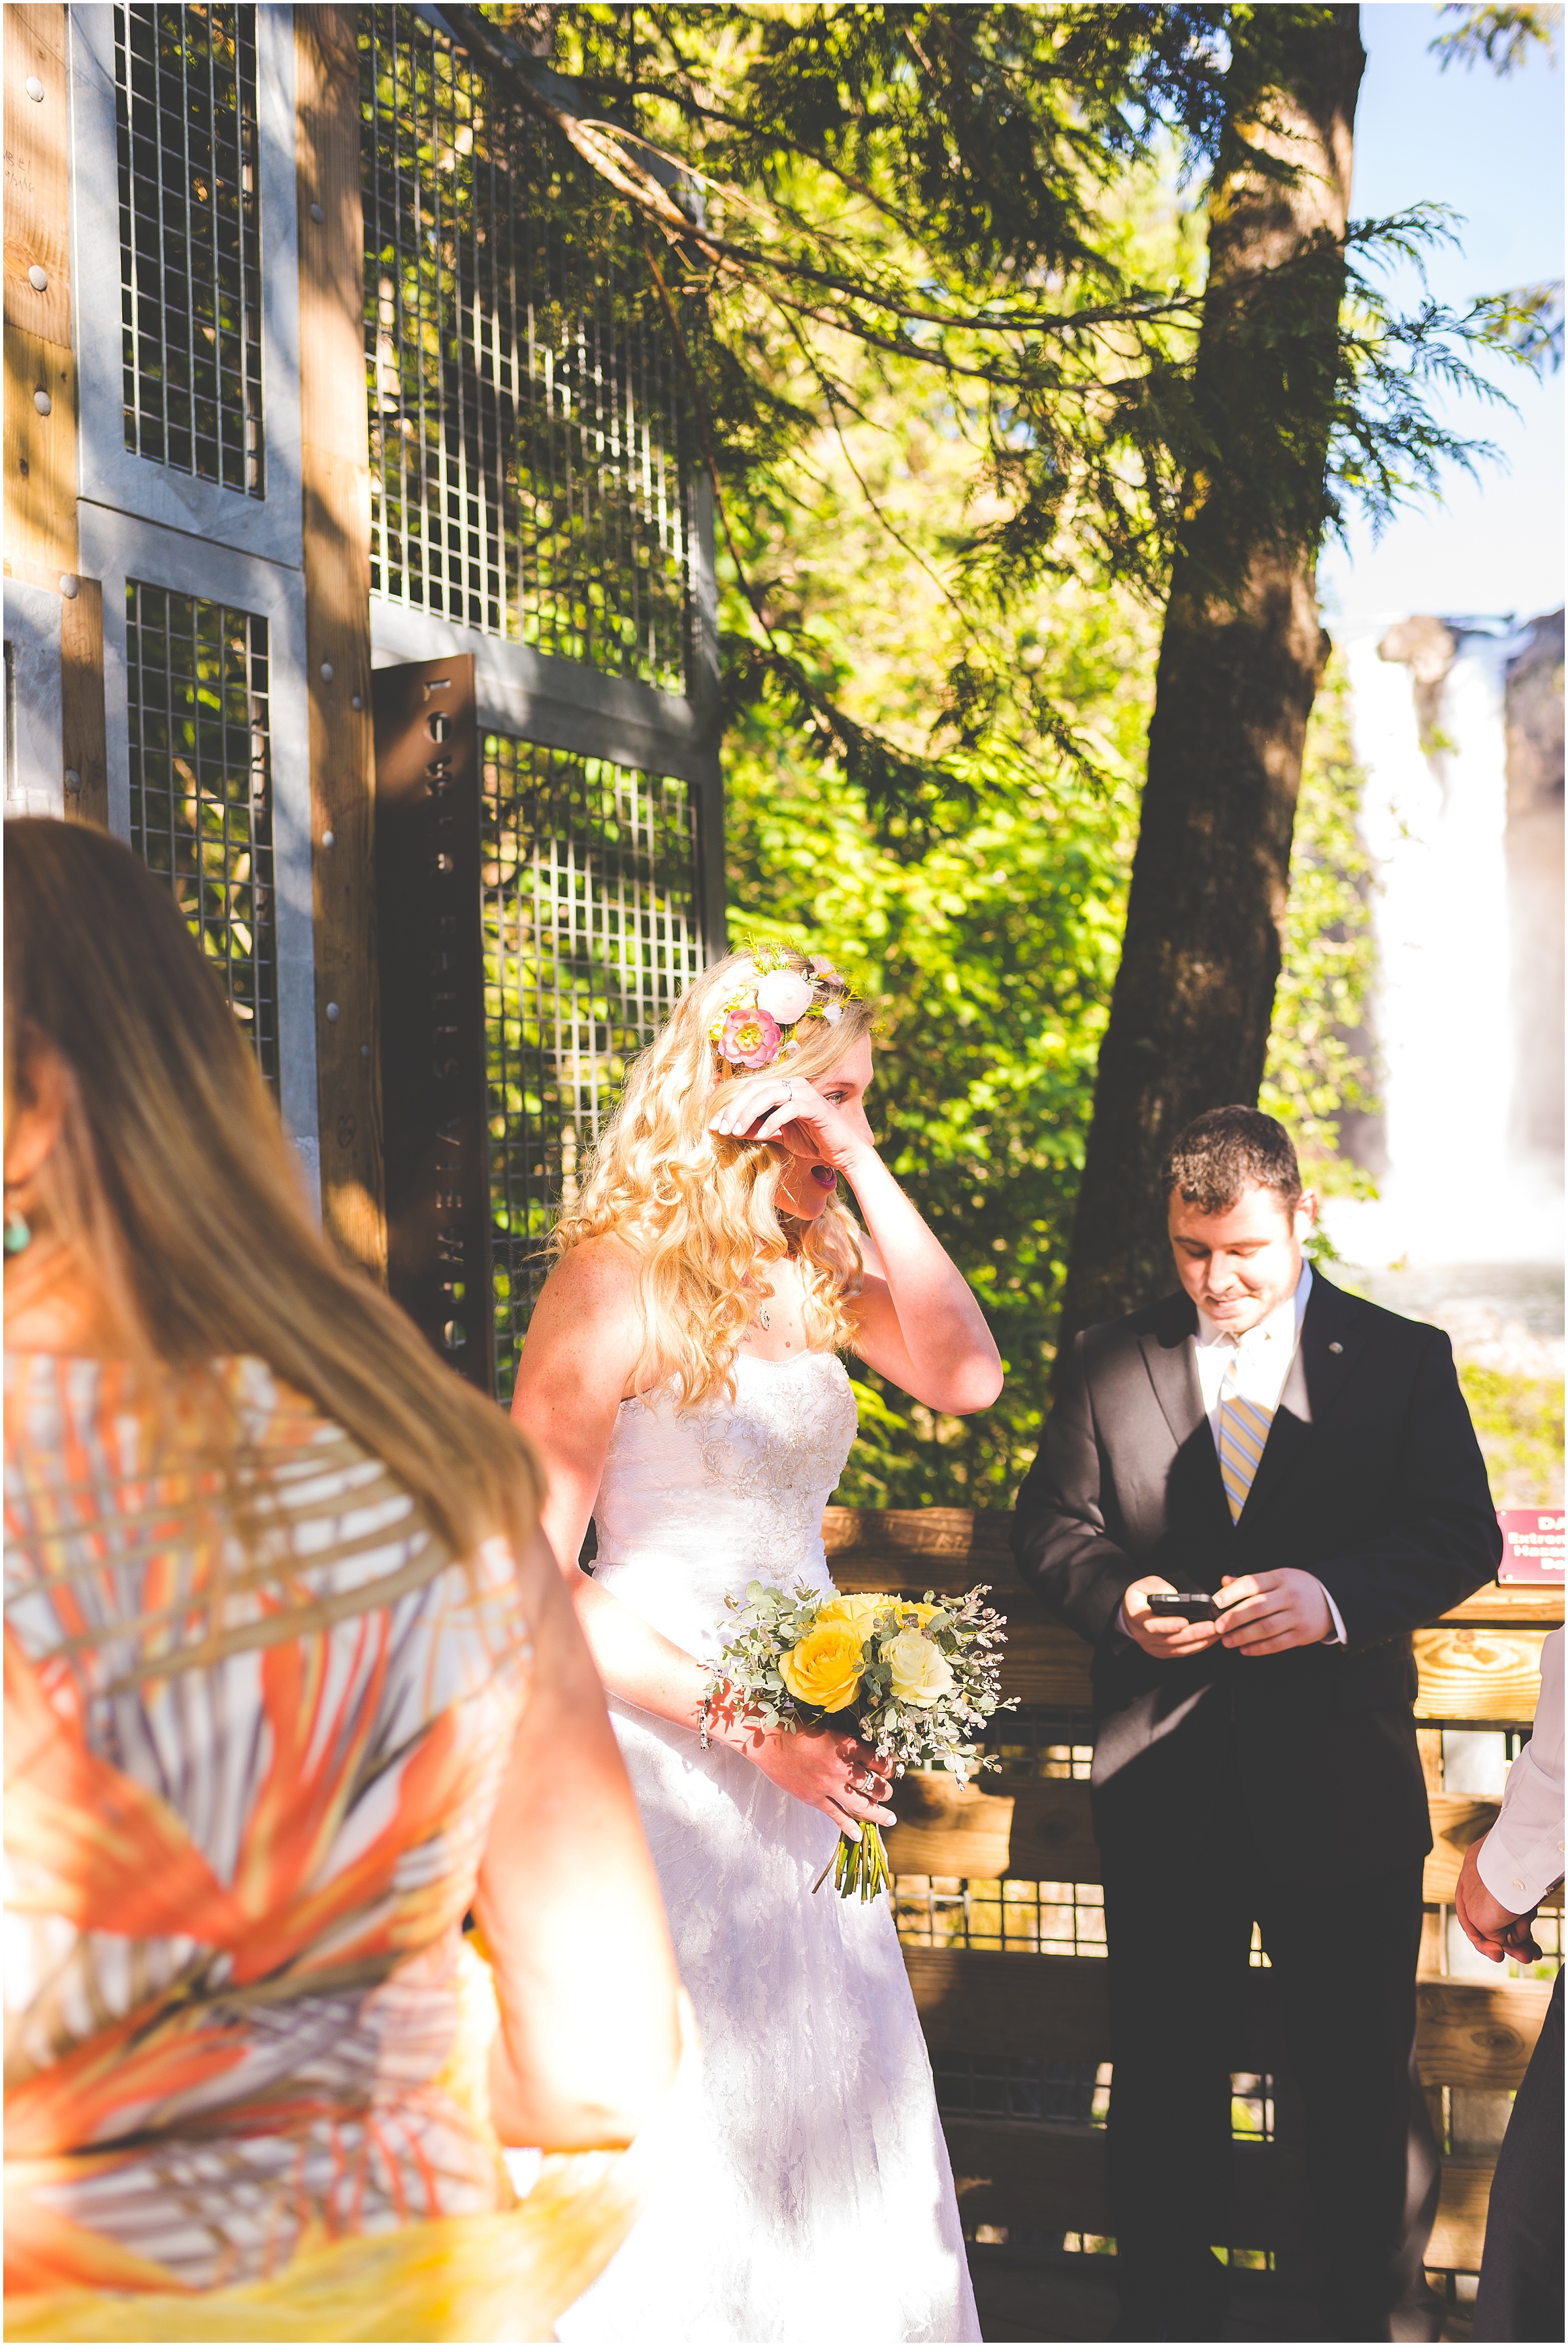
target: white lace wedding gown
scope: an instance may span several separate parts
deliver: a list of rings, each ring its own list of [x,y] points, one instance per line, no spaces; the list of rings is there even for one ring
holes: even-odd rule
[[[610,1704],[663,1888],[678,1959],[703,2040],[702,2107],[662,2190],[603,2276],[558,2325],[562,2341],[978,2341],[980,2334],[928,2060],[887,1899],[865,1905],[811,1890],[838,1838],[830,1820],[782,1792],[748,1761],[616,1700]],[[596,1508],[597,1582],[687,1651],[708,1659],[722,1643],[726,1595],[742,1596],[748,1579],[829,1591],[821,1515],[854,1440],[858,1420],[849,1380],[836,1356],[809,1352],[780,1363],[739,1356],[736,1400],[678,1413],[667,1388],[620,1407]]]

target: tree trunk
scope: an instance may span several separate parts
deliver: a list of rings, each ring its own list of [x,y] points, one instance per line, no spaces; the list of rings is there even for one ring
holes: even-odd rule
[[[1210,200],[1209,272],[1194,386],[1196,413],[1216,459],[1188,483],[1186,524],[1173,569],[1122,961],[1103,1049],[1062,1315],[1062,1347],[1079,1327],[1117,1316],[1170,1290],[1173,1280],[1157,1168],[1172,1139],[1198,1112],[1230,1102],[1255,1103],[1266,1065],[1305,731],[1328,644],[1318,624],[1314,568],[1326,510],[1326,464],[1336,390],[1354,108],[1364,60],[1355,6],[1275,7],[1236,13],[1227,130]]]

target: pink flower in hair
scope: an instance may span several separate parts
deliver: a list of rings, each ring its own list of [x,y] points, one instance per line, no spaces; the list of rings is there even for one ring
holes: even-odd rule
[[[779,1054],[781,1037],[779,1024],[767,1011],[755,1007],[731,1010],[718,1043],[720,1055],[730,1063],[756,1071],[772,1063]]]

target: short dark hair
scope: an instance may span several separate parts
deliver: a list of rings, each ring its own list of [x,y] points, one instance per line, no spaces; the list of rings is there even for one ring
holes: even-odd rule
[[[1292,1209],[1303,1191],[1295,1148],[1285,1127],[1271,1117],[1237,1104],[1209,1110],[1188,1124],[1168,1151],[1162,1168],[1162,1193],[1168,1201],[1173,1190],[1207,1215],[1227,1212],[1248,1187],[1273,1189]]]

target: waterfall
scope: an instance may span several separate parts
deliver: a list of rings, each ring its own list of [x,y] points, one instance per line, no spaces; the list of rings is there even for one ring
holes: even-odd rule
[[[1369,1019],[1382,1110],[1372,1129],[1349,1134],[1350,1147],[1377,1179],[1377,1201],[1331,1200],[1325,1221],[1345,1259],[1372,1268],[1563,1262],[1562,1009],[1562,614],[1519,629],[1417,617],[1347,647],[1356,753],[1367,774],[1361,829],[1378,876],[1372,911],[1379,962]]]

